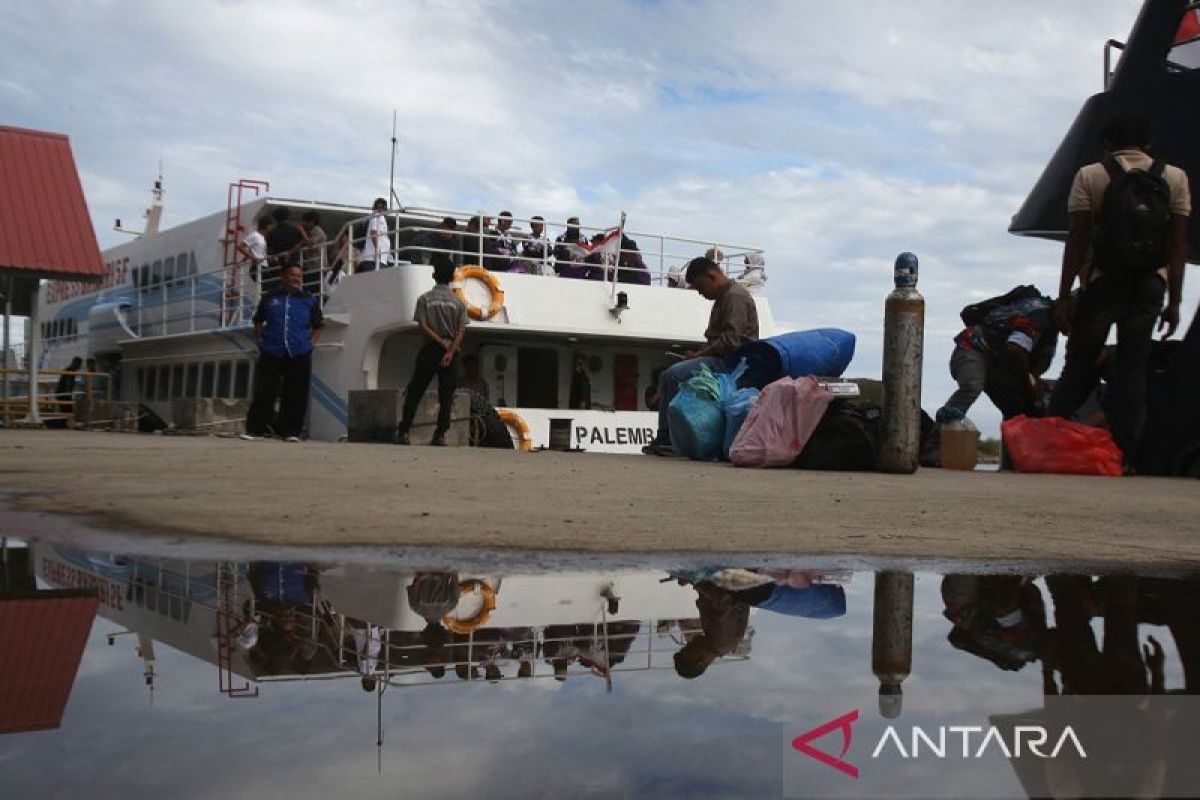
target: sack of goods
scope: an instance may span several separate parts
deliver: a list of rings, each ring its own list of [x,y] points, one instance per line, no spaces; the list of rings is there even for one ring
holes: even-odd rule
[[[744,361],[731,373],[714,373],[705,365],[682,385],[668,407],[668,424],[672,446],[676,451],[692,459],[709,461],[727,457],[734,437],[748,415],[758,395],[757,389],[738,389],[737,384],[747,368]]]
[[[831,393],[812,376],[797,379],[782,378],[765,387],[737,435],[730,450],[730,460],[738,467],[789,466],[802,451],[823,417],[833,398]]]
[[[1122,454],[1108,431],[1055,417],[1032,418],[1022,415],[1003,422],[1001,427],[1003,447],[1018,472],[1116,476],[1122,476]]]
[[[788,333],[748,343],[736,350],[729,363],[747,362],[747,370],[741,384],[761,389],[782,377],[797,378],[810,375],[833,377],[842,376],[854,354],[856,342],[854,334],[836,327]]]

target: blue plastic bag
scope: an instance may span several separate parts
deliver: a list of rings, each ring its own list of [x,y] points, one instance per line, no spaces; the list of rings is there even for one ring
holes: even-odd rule
[[[720,457],[723,440],[724,424],[722,409],[719,402],[720,384],[715,376],[707,366],[701,366],[698,372],[681,385],[677,393],[668,406],[668,424],[672,447],[676,452],[695,460],[716,460]]]
[[[722,406],[722,411],[724,420],[724,431],[721,458],[729,461],[729,451],[741,427],[754,405],[760,393],[758,389],[751,387],[740,389],[736,389],[727,396]]]
[[[668,422],[672,445],[675,451],[695,460],[711,460],[726,459],[733,440],[749,412],[759,392],[755,389],[738,389],[737,384],[748,367],[743,360],[731,373],[713,373],[707,366],[703,366],[683,384],[668,408]]]

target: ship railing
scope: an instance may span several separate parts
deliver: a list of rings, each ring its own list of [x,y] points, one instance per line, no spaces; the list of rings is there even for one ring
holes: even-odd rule
[[[589,242],[594,235],[613,231],[617,225],[601,227],[513,217],[514,229],[505,235],[487,225],[480,231],[466,231],[466,224],[474,218],[491,220],[495,218],[457,211],[428,208],[408,208],[387,212],[389,253],[387,262],[372,261],[379,268],[428,262],[433,253],[444,253],[457,263],[473,263],[506,271],[513,269],[546,276],[555,276],[557,236],[571,228],[578,228],[580,244]],[[590,264],[573,261],[565,262],[574,266],[596,268],[599,276],[620,283],[648,282],[659,285],[684,286],[683,273],[687,263],[697,256],[710,256],[730,277],[738,277],[748,269],[764,267],[765,255],[763,249],[709,240],[672,236],[623,229],[624,236],[636,243],[636,248],[622,247],[618,263]],[[333,250],[339,254],[336,269],[345,272],[345,264],[350,261],[359,262],[366,243],[365,231],[370,214],[347,223],[339,232]],[[536,255],[526,255],[523,251],[534,222],[543,226],[542,246]],[[454,219],[453,244],[438,244],[435,239],[445,219]],[[516,253],[499,251],[502,242],[510,242],[518,248]],[[346,242],[355,250],[348,259],[346,252]],[[632,266],[639,258],[643,266]]]
[[[38,395],[38,411],[41,421],[62,420],[69,426],[73,426],[79,416],[80,400],[84,403],[83,408],[90,410],[97,400],[112,400],[112,374],[105,372],[95,372],[39,369],[37,373]],[[29,388],[30,370],[22,368],[0,368],[0,385],[7,387],[7,393],[0,397],[0,420],[6,426],[24,419],[28,416],[30,407]],[[60,394],[56,391],[59,379],[65,375],[70,375],[82,382],[82,386],[77,386],[69,393]]]
[[[548,635],[553,626],[521,627],[519,636],[508,630],[484,628],[457,636],[448,635],[436,649],[421,640],[421,632],[388,629],[334,613],[312,623],[316,647],[329,653],[331,640],[341,643],[332,647],[333,662],[328,669],[258,676],[260,682],[312,681],[352,678],[370,678],[392,686],[447,685],[475,682],[494,684],[502,682],[589,677],[602,679],[610,691],[616,674],[674,669],[673,656],[684,643],[683,625],[699,628],[699,620],[604,620],[572,626],[578,630],[567,635]],[[355,627],[365,640],[373,635],[379,643],[378,654],[360,653],[351,631]],[[716,663],[725,664],[749,660],[749,646],[745,645]],[[308,622],[301,622],[299,629],[308,629]]]

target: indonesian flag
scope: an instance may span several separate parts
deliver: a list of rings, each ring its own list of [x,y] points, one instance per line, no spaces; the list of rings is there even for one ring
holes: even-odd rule
[[[603,254],[605,263],[614,263],[618,260],[621,242],[621,230],[618,226],[605,231],[603,237],[595,242],[581,242],[577,243],[567,242],[560,242],[559,245],[566,248],[570,252],[572,261],[583,261],[588,257],[598,253]]]
[[[1186,12],[1176,36],[1174,44],[1179,44],[1200,37],[1200,9],[1196,9]]]

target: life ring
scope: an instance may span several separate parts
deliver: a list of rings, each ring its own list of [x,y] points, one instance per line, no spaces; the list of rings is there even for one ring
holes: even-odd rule
[[[474,593],[477,588],[480,592],[482,597],[482,607],[474,617],[466,619],[461,619],[455,616],[453,611],[445,614],[442,620],[444,627],[455,633],[462,634],[469,634],[486,624],[492,612],[496,607],[496,594],[494,589],[484,581],[475,579],[461,581],[459,585],[460,596]]]
[[[517,449],[522,452],[530,452],[533,448],[533,441],[529,425],[518,413],[510,409],[498,408],[497,413],[503,423],[516,432],[518,441]]]
[[[458,299],[466,305],[468,314],[472,319],[483,321],[490,319],[498,314],[504,306],[504,292],[495,274],[478,265],[472,264],[459,267],[454,274],[453,289]],[[490,304],[486,310],[469,302],[463,290],[463,282],[468,279],[475,279],[483,283],[490,293]]]

